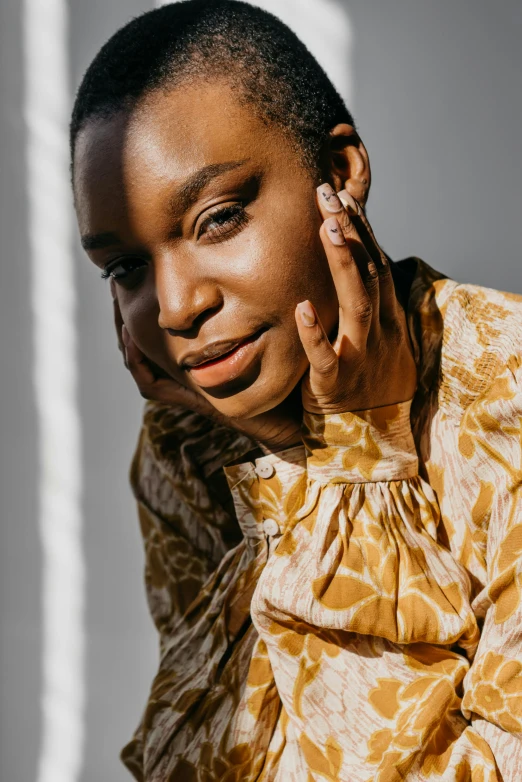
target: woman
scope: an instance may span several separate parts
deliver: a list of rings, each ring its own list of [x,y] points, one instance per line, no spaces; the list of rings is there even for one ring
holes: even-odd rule
[[[522,704],[521,604],[522,304],[520,297],[452,282],[416,258],[393,264],[377,244],[364,212],[371,181],[369,158],[346,107],[307,50],[283,24],[256,8],[229,0],[190,0],[144,14],[114,35],[91,64],[77,95],[71,126],[74,195],[83,246],[111,286],[120,345],[133,378],[148,402],[131,476],[145,544],[148,601],[160,635],[161,662],[141,724],[121,756],[137,780],[212,780],[515,780],[521,758]]]

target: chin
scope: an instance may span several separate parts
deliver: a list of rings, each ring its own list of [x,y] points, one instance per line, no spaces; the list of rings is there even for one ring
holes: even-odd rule
[[[278,407],[292,392],[304,373],[304,369],[300,374],[293,372],[286,373],[286,378],[278,377],[275,383],[274,379],[266,380],[261,376],[250,386],[224,398],[219,398],[205,394],[209,402],[223,415],[232,419],[245,420],[252,419]]]

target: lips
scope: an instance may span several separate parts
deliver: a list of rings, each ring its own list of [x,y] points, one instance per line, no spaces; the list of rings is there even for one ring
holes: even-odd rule
[[[257,354],[262,342],[262,337],[267,329],[260,329],[252,335],[241,340],[225,341],[214,343],[204,348],[200,351],[187,354],[180,363],[182,367],[189,371],[192,378],[200,387],[207,388],[218,386],[236,379],[251,365]]]
[[[247,339],[213,343],[200,351],[188,354],[181,360],[180,364],[182,368],[191,369],[216,360],[232,351],[249,338],[245,338]]]

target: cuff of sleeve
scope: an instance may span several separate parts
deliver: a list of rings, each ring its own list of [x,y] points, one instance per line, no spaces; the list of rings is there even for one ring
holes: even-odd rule
[[[418,460],[410,424],[411,401],[368,410],[329,415],[305,413],[303,438],[307,453],[308,477],[322,483],[356,483],[404,480],[418,474]]]

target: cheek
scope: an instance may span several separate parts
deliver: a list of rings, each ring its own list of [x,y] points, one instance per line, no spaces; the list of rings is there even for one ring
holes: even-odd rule
[[[284,310],[289,310],[293,314],[296,304],[304,298],[311,298],[317,307],[325,305],[326,301],[331,299],[333,287],[327,261],[319,234],[320,220],[314,203],[311,208],[298,209],[297,204],[292,203],[285,208],[271,210],[265,220],[260,221],[252,238],[252,246],[256,248],[257,257],[252,264],[256,285],[262,286],[262,291],[267,297],[264,301],[266,306],[277,300]]]
[[[133,290],[127,290],[122,286],[116,286],[118,291],[118,299],[123,320],[133,340],[144,353],[145,348],[153,339],[157,339],[158,325],[156,298],[153,291],[147,286],[137,292]]]
[[[283,306],[287,307],[289,317],[297,335],[297,329],[295,323],[295,308],[298,303],[307,299],[311,301],[317,310],[326,330],[330,331],[337,317],[338,308],[335,288],[321,239],[314,223],[311,219],[308,224],[284,234],[280,246],[279,261],[273,271],[272,286],[280,288]]]
[[[151,362],[170,374],[174,374],[175,364],[170,358],[169,351],[170,344],[168,334],[158,325],[158,306],[155,291],[147,286],[138,293],[120,288],[118,295],[123,320],[133,340],[138,347]],[[183,373],[176,372],[176,378],[181,381]]]

